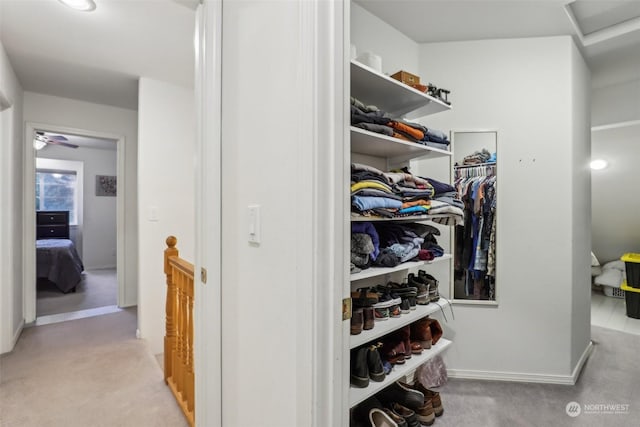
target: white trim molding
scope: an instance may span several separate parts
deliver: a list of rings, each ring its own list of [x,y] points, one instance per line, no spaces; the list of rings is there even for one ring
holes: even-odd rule
[[[580,26],[571,6],[572,2],[568,2],[564,7],[565,12],[573,28],[575,33],[583,47],[587,47],[619,37],[640,30],[640,17],[633,18],[587,34],[585,34]]]
[[[582,369],[593,349],[593,343],[590,341],[587,347],[570,375],[561,375],[539,374],[511,372],[487,371],[483,371],[456,369],[448,369],[447,373],[450,378],[496,381],[533,383],[571,385],[575,385]]]
[[[311,178],[312,200],[312,249],[313,253],[311,269],[312,309],[313,313],[310,326],[312,337],[312,380],[311,425],[316,427],[349,425],[349,349],[343,340],[350,335],[348,321],[335,321],[342,318],[342,299],[350,294],[348,258],[344,248],[349,248],[350,224],[349,220],[348,189],[344,184],[350,172],[348,112],[349,88],[349,2],[330,2],[317,0],[301,3],[301,68],[305,90],[303,104],[311,106],[302,128],[310,130],[301,137],[312,144],[311,163],[314,172]],[[310,333],[301,329],[302,334]]]
[[[627,121],[611,123],[601,125],[593,126],[591,127],[591,131],[594,132],[628,127],[640,125],[640,120],[630,120],[632,121]]]
[[[194,364],[197,374],[195,378],[195,419],[198,426],[222,427],[222,385],[221,252],[221,121],[222,78],[221,69],[222,12],[222,1],[205,0],[196,9],[195,57],[196,137],[196,182],[195,203],[196,221],[194,301]],[[207,270],[206,285],[199,273],[203,268]]]

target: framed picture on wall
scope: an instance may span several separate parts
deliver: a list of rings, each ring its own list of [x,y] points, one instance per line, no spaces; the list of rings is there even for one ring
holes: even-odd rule
[[[95,196],[104,196],[115,197],[117,194],[117,176],[96,175],[96,189]]]

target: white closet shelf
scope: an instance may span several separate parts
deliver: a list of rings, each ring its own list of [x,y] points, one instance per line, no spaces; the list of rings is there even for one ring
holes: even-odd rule
[[[443,261],[452,259],[452,254],[444,254],[443,256],[437,257],[430,261],[410,261],[402,263],[394,267],[371,267],[358,273],[351,274],[350,277],[351,282],[352,282],[368,278],[380,276],[396,272],[424,266]]]
[[[369,386],[364,388],[360,388],[350,387],[349,394],[349,399],[350,407],[354,406],[380,391],[394,382],[408,376],[420,366],[449,347],[452,343],[451,341],[441,338],[436,345],[432,346],[430,350],[424,350],[421,355],[413,355],[401,365],[395,365],[392,371],[386,377],[384,381],[380,382],[376,382],[370,381]]]
[[[448,301],[442,297],[436,302],[431,302],[427,305],[417,305],[415,310],[412,310],[408,313],[395,318],[389,318],[388,320],[376,321],[373,328],[369,330],[363,330],[360,334],[354,335],[350,335],[349,344],[352,349],[370,342],[390,333],[402,327],[434,313],[439,312],[449,305]]]
[[[451,106],[438,99],[417,90],[388,76],[384,75],[365,65],[351,60],[351,95],[367,105],[374,105],[394,117],[400,117],[415,118],[450,110]]]
[[[428,221],[432,220],[436,218],[443,218],[448,217],[451,215],[443,214],[435,214],[431,215],[422,215],[402,217],[393,218],[379,217],[357,216],[351,216],[351,222],[386,222],[390,221],[399,222],[409,222],[424,221]]]
[[[380,157],[393,158],[415,158],[427,156],[431,158],[452,156],[452,152],[428,146],[413,142],[405,141],[385,135],[365,130],[357,127],[351,126],[351,151],[357,153]]]

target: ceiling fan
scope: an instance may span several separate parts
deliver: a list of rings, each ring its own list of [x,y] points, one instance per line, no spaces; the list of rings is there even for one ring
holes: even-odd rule
[[[42,131],[35,131],[34,147],[37,151],[43,148],[48,144],[55,145],[59,145],[71,148],[78,148],[78,145],[67,142],[68,140],[67,138],[61,135],[55,135],[47,134]]]

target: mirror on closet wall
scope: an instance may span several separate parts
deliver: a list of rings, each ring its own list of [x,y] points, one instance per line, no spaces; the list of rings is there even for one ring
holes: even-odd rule
[[[454,257],[452,288],[450,292],[453,302],[469,304],[497,305],[496,260],[497,174],[497,150],[498,132],[494,130],[453,130],[450,135],[454,152],[453,181],[463,201],[465,217],[464,224],[456,226],[453,239]]]

